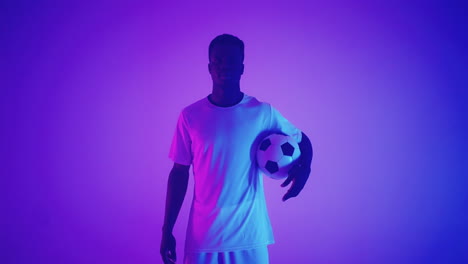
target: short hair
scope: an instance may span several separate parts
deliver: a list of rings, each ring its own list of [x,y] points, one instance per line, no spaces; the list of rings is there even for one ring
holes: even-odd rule
[[[209,60],[211,57],[212,50],[215,45],[235,45],[239,47],[241,51],[242,59],[243,62],[244,60],[244,42],[237,37],[229,34],[223,34],[214,38],[211,42],[209,46]]]

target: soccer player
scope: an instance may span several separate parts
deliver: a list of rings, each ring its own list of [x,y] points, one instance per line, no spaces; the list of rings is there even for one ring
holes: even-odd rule
[[[262,176],[255,162],[256,150],[260,140],[272,131],[281,132],[291,136],[298,142],[302,153],[297,164],[289,171],[287,179],[281,184],[282,188],[292,183],[290,188],[283,197],[283,201],[298,195],[303,188],[311,171],[312,147],[309,139],[304,133],[293,125],[272,106],[240,91],[240,80],[244,70],[244,42],[232,35],[224,34],[213,39],[209,46],[209,62],[208,67],[213,83],[211,94],[186,107],[180,112],[169,154],[174,164],[168,178],[165,214],[160,251],[164,263],[176,263],[176,241],[172,232],[187,190],[189,171],[191,164],[194,178],[194,192],[186,235],[184,260],[185,264],[226,263],[246,263],[265,264],[269,262],[267,245],[275,243],[265,201]]]

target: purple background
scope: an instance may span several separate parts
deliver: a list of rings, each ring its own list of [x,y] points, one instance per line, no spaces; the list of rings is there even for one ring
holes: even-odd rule
[[[183,107],[211,93],[211,80],[208,70],[208,44],[216,36],[223,33],[235,34],[245,42],[245,72],[241,81],[241,91],[271,103],[310,137],[315,151],[311,177],[301,195],[283,204],[280,181],[265,179],[267,201],[277,243],[269,247],[271,263],[468,263],[467,197],[468,175],[468,69],[466,7],[449,2],[379,3],[372,1],[313,2],[281,1],[271,3],[244,1],[233,3],[214,1],[200,3],[168,2],[49,3],[29,1],[3,5],[0,19],[2,31],[1,115],[2,119],[2,173],[1,263],[160,263],[159,249],[167,180],[172,163],[167,157],[178,114]],[[175,229],[178,258],[181,263],[193,183],[190,178],[189,189]]]

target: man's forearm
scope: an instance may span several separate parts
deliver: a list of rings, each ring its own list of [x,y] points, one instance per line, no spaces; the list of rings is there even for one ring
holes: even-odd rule
[[[165,216],[163,228],[163,232],[172,233],[174,225],[176,221],[185,197],[186,191],[187,189],[189,173],[176,170],[172,169],[169,176],[167,187],[166,201],[165,210]]]
[[[302,139],[300,143],[299,142],[299,147],[301,151],[301,155],[300,158],[299,163],[301,166],[302,167],[308,167],[310,168],[312,160],[313,154],[313,150],[311,142],[309,138],[302,132]]]

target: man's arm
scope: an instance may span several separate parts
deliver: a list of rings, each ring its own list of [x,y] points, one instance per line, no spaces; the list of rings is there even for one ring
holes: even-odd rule
[[[174,236],[172,235],[173,229],[185,197],[188,183],[190,165],[183,165],[175,163],[169,175],[167,187],[165,214],[164,222],[162,232],[163,233],[162,238],[160,252],[163,259],[164,263],[175,263],[176,259],[176,242]]]
[[[300,158],[299,163],[301,167],[306,167],[310,168],[311,166],[312,159],[313,155],[313,150],[312,145],[310,140],[306,135],[306,134],[302,132],[302,138],[300,144],[299,142],[299,147],[301,151],[301,155]]]
[[[184,165],[175,163],[169,175],[167,186],[166,202],[165,209],[165,216],[164,220],[163,231],[167,232],[172,233],[174,225],[176,221],[182,205],[186,192],[188,184],[189,176],[189,171],[190,165]]]
[[[301,155],[297,164],[289,171],[289,175],[285,182],[280,186],[284,187],[289,185],[292,180],[293,183],[291,187],[283,197],[283,202],[290,198],[295,197],[300,193],[307,181],[309,177],[311,170],[311,165],[313,154],[313,150],[312,145],[309,138],[302,131],[302,137],[299,147],[301,151]]]

